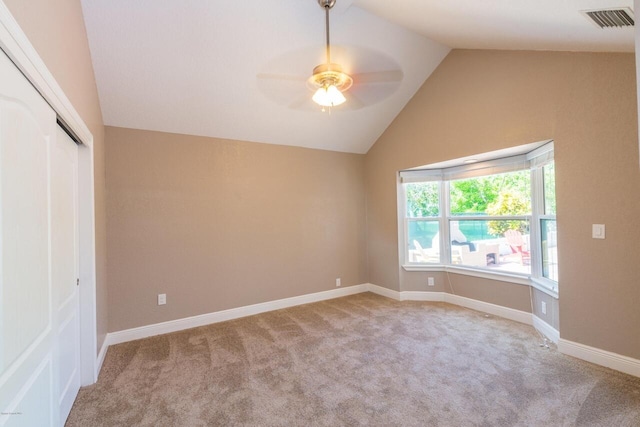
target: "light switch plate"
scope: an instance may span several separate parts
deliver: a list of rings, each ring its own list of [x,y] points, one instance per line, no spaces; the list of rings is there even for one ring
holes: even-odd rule
[[[605,239],[605,225],[603,224],[593,224],[592,227],[592,238],[597,239]]]

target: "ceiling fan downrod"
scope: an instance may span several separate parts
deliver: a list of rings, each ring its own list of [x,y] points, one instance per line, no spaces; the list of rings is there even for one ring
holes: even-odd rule
[[[329,17],[330,13],[329,12],[331,8],[336,4],[336,0],[318,0],[319,5],[324,8],[325,12],[325,17],[326,49],[326,54],[327,64],[331,64],[330,57],[330,28]]]
[[[326,36],[326,63],[319,65],[314,68],[312,77],[308,81],[310,86],[315,88],[315,93],[312,98],[314,102],[322,106],[324,112],[324,107],[331,107],[340,105],[347,100],[342,93],[350,88],[353,82],[352,78],[347,74],[342,71],[342,67],[338,64],[331,63],[330,40],[329,12],[336,2],[336,0],[318,0],[318,4],[325,10]]]

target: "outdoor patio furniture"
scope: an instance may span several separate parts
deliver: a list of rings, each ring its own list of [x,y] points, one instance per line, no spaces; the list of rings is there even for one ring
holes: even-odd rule
[[[511,248],[514,253],[519,255],[520,261],[522,265],[529,264],[531,259],[530,253],[526,245],[522,235],[519,231],[515,230],[506,230],[504,235]]]
[[[487,267],[487,252],[485,244],[478,244],[476,251],[471,251],[469,245],[453,246],[451,247],[452,253],[452,262],[458,264],[469,266],[476,266]]]
[[[413,240],[413,244],[417,252],[416,254],[419,259],[416,260],[419,262],[440,263],[440,255],[438,250],[432,248],[424,249],[421,245],[417,240]]]

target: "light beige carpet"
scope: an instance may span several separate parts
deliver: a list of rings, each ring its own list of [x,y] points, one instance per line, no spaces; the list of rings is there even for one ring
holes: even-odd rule
[[[98,383],[80,391],[66,426],[516,426],[640,426],[640,379],[561,355],[553,348],[540,347],[541,337],[529,326],[443,303],[399,302],[368,293],[292,308],[110,347]]]

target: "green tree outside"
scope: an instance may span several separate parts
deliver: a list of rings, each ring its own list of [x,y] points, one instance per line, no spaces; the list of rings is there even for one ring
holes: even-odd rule
[[[405,188],[407,203],[407,212],[410,217],[417,218],[439,216],[439,187],[438,182],[421,182],[407,184]]]
[[[497,199],[487,207],[487,214],[492,216],[511,215],[525,215],[531,213],[531,205],[530,198],[516,190],[508,189],[503,189],[499,194]],[[517,230],[524,234],[528,233],[528,221],[516,220],[504,220],[502,221],[494,220],[488,222],[488,229],[489,233],[495,236],[501,236],[509,229]]]
[[[492,175],[453,181],[450,182],[450,210],[452,215],[487,215],[489,206],[496,203],[501,193],[507,191],[513,191],[523,194],[530,194],[530,173],[527,169],[522,171]],[[518,215],[522,213],[508,212],[500,213],[504,215]],[[528,208],[530,213],[530,202],[529,200]]]
[[[530,174],[528,170],[450,181],[450,211],[453,216],[476,216],[527,215],[531,213],[530,187]],[[439,217],[439,182],[424,182],[422,183],[410,183],[405,186],[408,216],[414,218]],[[528,232],[528,221],[511,220],[509,221],[481,221],[482,228],[486,227],[486,232],[491,235],[500,236],[508,229],[516,229],[523,233]]]

